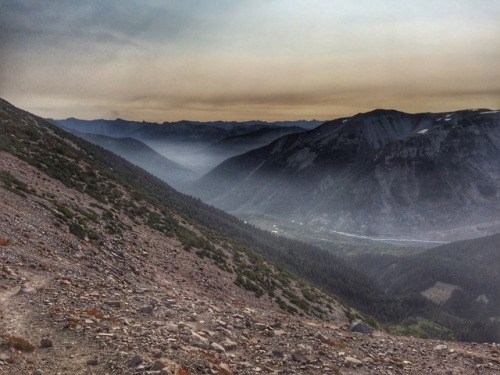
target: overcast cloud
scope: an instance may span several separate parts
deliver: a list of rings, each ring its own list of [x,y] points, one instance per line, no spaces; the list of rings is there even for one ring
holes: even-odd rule
[[[0,96],[16,105],[46,117],[114,118],[119,117],[136,120],[167,121],[182,119],[206,120],[283,119],[313,118],[330,119],[376,108],[393,108],[411,112],[440,111],[477,107],[500,108],[500,0],[411,0],[407,1],[387,0],[344,1],[320,0],[224,0],[220,1],[58,0],[3,0],[0,4]]]

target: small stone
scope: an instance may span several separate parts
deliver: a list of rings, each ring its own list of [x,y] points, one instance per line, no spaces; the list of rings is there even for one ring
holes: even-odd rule
[[[478,364],[482,364],[484,363],[484,359],[481,357],[477,356],[473,356],[472,359],[474,363]]]
[[[299,352],[296,352],[292,353],[292,359],[295,361],[303,364],[308,363],[310,362],[309,358],[305,355]]]
[[[89,366],[97,366],[98,364],[98,359],[96,358],[91,358],[87,360],[86,364]]]
[[[266,325],[262,323],[257,323],[253,326],[258,330],[263,330],[267,328],[267,325]]]
[[[275,357],[280,358],[284,358],[284,352],[280,350],[276,349],[274,350],[272,350],[272,355]]]
[[[21,286],[20,290],[17,293],[17,295],[19,295],[33,293],[36,291],[34,288],[27,283],[25,283]]]
[[[30,374],[33,375],[42,375],[42,374],[41,370],[35,370]]]
[[[109,300],[104,302],[105,304],[111,307],[115,307],[118,308],[122,307],[122,302],[118,300]]]
[[[225,352],[225,350],[223,346],[215,342],[212,342],[210,345],[210,347],[211,349],[217,351],[215,352],[221,353]]]
[[[176,305],[177,301],[174,299],[167,299],[165,302],[165,306],[171,308],[169,307],[174,307],[172,306]]]
[[[232,371],[227,364],[222,363],[218,365],[219,372],[223,375],[232,375]]]
[[[164,326],[167,331],[176,333],[177,331],[178,333],[179,329],[178,325],[170,322],[166,322]]]
[[[156,360],[152,365],[150,369],[150,371],[159,371],[165,368],[166,366],[166,364],[159,360]]]
[[[236,348],[237,347],[237,343],[227,338],[226,338],[222,345],[223,346],[225,350],[232,350]]]
[[[271,325],[270,323],[270,327],[274,329],[281,328],[282,324],[281,321],[277,321],[273,322]]]
[[[196,313],[192,313],[189,318],[190,321],[193,322],[197,322],[198,318],[198,317]]]
[[[144,306],[139,309],[139,313],[147,315],[152,315],[154,310],[154,306],[150,305],[146,306]]]
[[[128,363],[128,367],[136,367],[140,365],[143,361],[141,357],[139,355],[135,355],[130,359],[129,359]]]
[[[218,325],[224,328],[227,328],[228,324],[224,321],[222,320],[218,320],[216,321],[217,325]]]
[[[319,340],[323,343],[330,343],[331,341],[331,339],[327,336],[320,332],[317,332],[314,337]]]
[[[40,347],[43,348],[49,348],[53,347],[53,341],[48,338],[42,338],[40,342]]]
[[[17,276],[13,270],[6,266],[5,265],[2,269],[8,276],[15,277]]]
[[[359,367],[363,366],[363,362],[355,357],[348,356],[345,358],[345,362],[349,365],[353,367]]]
[[[441,353],[447,350],[447,346],[443,344],[438,344],[440,345],[436,345],[433,349],[433,350]]]

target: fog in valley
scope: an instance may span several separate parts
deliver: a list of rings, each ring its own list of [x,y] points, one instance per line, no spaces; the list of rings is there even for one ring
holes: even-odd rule
[[[201,143],[193,143],[185,142],[181,143],[171,142],[163,142],[147,141],[146,144],[163,156],[194,172],[196,178],[199,178],[227,159],[238,154],[238,152],[224,153],[218,153],[210,150],[209,145]],[[166,181],[167,183],[171,183],[173,181]],[[241,153],[245,152],[241,149]]]

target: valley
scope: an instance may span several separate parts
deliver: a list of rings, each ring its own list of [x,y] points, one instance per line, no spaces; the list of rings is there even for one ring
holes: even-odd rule
[[[260,0],[106,1],[2,0],[0,4],[0,375],[500,375],[500,55],[500,0],[463,1],[447,0],[272,1]]]
[[[396,255],[405,256],[415,254],[438,245],[442,242],[397,239],[396,240],[375,238],[330,230],[326,228],[311,228],[303,223],[292,221],[288,221],[275,217],[252,215],[254,216],[243,216],[242,219],[259,228],[281,236],[307,242],[342,257],[347,257],[366,253],[380,255]]]
[[[0,115],[0,192],[2,196],[0,250],[2,287],[0,313],[6,325],[0,332],[0,372],[14,373],[23,369],[80,373],[91,371],[117,373],[193,374],[210,372],[224,374],[278,373],[282,371],[307,373],[363,374],[398,369],[398,373],[421,374],[424,367],[434,374],[444,374],[452,367],[459,373],[479,368],[486,374],[499,372],[497,344],[499,340],[497,279],[498,235],[474,239],[459,244],[414,238],[385,238],[334,230],[318,221],[303,222],[255,212],[239,219],[180,192],[124,159],[134,156],[133,149],[148,150],[132,139],[70,134],[2,101]],[[348,327],[356,319],[363,319],[377,329],[372,336],[353,332]],[[275,144],[310,133],[306,130],[270,141]],[[118,157],[97,145],[117,148]],[[467,344],[462,341],[490,342],[490,344]]]
[[[164,179],[185,193],[197,197],[270,234],[265,241],[265,256],[327,289],[346,297],[359,308],[379,319],[387,329],[425,337],[434,336],[467,340],[487,339],[497,341],[498,327],[489,323],[496,320],[495,303],[478,286],[470,290],[465,281],[450,280],[448,262],[434,257],[442,246],[459,240],[479,238],[500,232],[500,206],[497,192],[500,179],[500,138],[497,111],[477,109],[445,113],[408,114],[390,110],[377,110],[327,122],[308,129],[299,129],[291,125],[281,132],[272,124],[259,124],[254,132],[249,125],[235,124],[210,129],[214,124],[196,124],[200,129],[197,136],[195,124],[190,124],[186,133],[178,129],[171,135],[156,124],[141,125],[140,138],[160,152],[199,175],[179,186],[175,180]],[[356,278],[364,297],[358,296],[351,287],[339,286],[324,278],[331,270],[320,271],[323,254],[297,244],[301,252],[287,250],[279,255],[269,242],[286,238],[315,246],[336,258],[336,262],[357,271]],[[434,259],[444,267],[434,267],[436,274],[421,285],[408,288],[413,279],[400,276],[402,271],[427,276],[425,269],[416,270],[426,257]],[[497,254],[489,253],[471,272],[479,283],[493,283],[494,274],[475,272],[497,261]],[[91,127],[90,131],[114,133],[113,122],[94,122],[105,129]],[[478,313],[465,313],[450,306],[456,299]],[[137,124],[121,121],[121,133],[137,132]],[[446,301],[434,299],[443,285],[451,285]],[[483,315],[474,299],[487,301],[489,315]],[[469,266],[460,261],[451,266],[457,274]],[[82,127],[89,124],[72,119],[71,125]],[[212,226],[201,213],[198,220]],[[224,139],[221,130],[231,131]],[[351,286],[352,278],[342,280]],[[371,283],[374,289],[366,288]]]

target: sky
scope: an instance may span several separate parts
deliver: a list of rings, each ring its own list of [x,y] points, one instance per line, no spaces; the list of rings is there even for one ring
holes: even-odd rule
[[[500,0],[147,0],[0,0],[0,96],[15,105],[41,116],[59,119],[69,117],[141,120],[158,122],[182,120],[260,120],[332,119],[380,108],[388,108],[411,112],[435,112],[471,108],[500,108]]]

